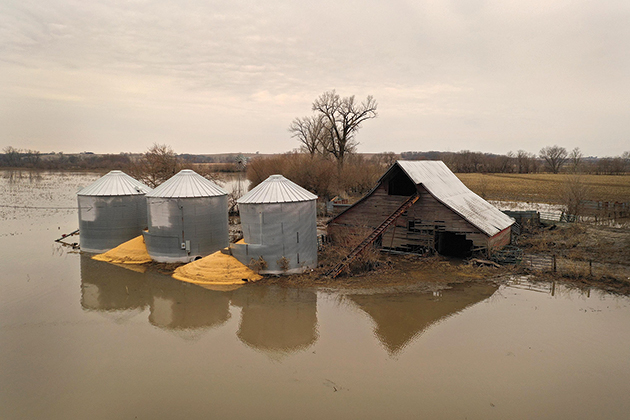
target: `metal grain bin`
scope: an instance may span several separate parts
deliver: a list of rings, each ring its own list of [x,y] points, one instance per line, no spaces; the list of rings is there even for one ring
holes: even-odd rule
[[[95,253],[101,253],[109,250],[129,240],[142,234],[147,225],[147,212],[145,194],[152,189],[121,171],[116,170],[110,172],[77,193],[79,212],[80,246],[83,251]]]
[[[217,185],[191,170],[182,170],[145,196],[148,212],[148,230],[144,234],[147,250],[152,259],[158,262],[188,262],[207,255],[228,246],[229,242],[228,231],[228,208],[227,193]]]
[[[267,266],[259,271],[263,274],[287,274],[303,272],[305,269],[317,267],[317,241],[316,204],[317,196],[289,180],[281,175],[272,175],[238,200],[244,241],[231,245],[232,254],[245,265],[254,260],[263,259]]]

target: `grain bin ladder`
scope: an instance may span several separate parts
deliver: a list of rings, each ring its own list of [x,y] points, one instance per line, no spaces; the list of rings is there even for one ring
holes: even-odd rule
[[[408,199],[394,212],[353,250],[338,264],[325,275],[335,278],[367,247],[375,241],[394,221],[419,199],[418,193]]]

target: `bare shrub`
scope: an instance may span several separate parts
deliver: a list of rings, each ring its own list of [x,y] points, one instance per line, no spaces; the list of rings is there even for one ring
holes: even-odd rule
[[[566,207],[566,213],[573,216],[576,221],[583,214],[584,208],[584,203],[589,193],[589,188],[583,181],[581,176],[577,174],[573,174],[568,176],[564,186],[564,203]]]
[[[257,273],[268,268],[268,265],[266,261],[261,256],[257,259],[251,258],[249,263],[248,266],[251,270]]]
[[[332,244],[327,246],[326,257],[326,262],[329,263],[331,268],[340,262],[362,242],[373,230],[371,227],[336,227],[332,236]],[[364,272],[371,271],[378,267],[382,266],[385,260],[377,245],[373,244],[365,248],[353,261],[348,268],[351,274],[359,274]]]
[[[289,269],[290,265],[290,260],[288,259],[284,256],[283,256],[276,261],[276,262],[278,266],[279,266],[281,270],[286,271]]]
[[[334,160],[318,155],[313,155],[301,153],[288,153],[270,157],[254,159],[249,164],[247,170],[247,177],[251,183],[250,188],[254,187],[271,175],[280,174],[321,197],[330,197],[335,195],[352,196],[361,195],[372,189],[383,172],[382,164],[367,159],[360,155],[352,155],[346,158],[346,162],[343,168],[338,168]]]
[[[338,183],[337,194],[346,194],[350,196],[360,195],[364,194],[374,187],[379,178],[383,173],[383,166],[373,161],[369,161],[360,155],[352,155],[347,158],[344,166],[340,171],[338,179]]]

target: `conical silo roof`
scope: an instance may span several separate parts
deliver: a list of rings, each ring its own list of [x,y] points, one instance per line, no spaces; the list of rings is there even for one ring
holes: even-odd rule
[[[203,177],[192,170],[181,170],[181,171],[154,189],[145,196],[149,197],[170,198],[185,198],[210,197],[227,195],[227,192],[213,182]]]
[[[298,202],[316,200],[317,196],[281,175],[272,175],[236,201],[240,204],[269,203],[279,203]]]
[[[92,184],[80,190],[76,195],[85,196],[118,196],[139,195],[143,195],[151,191],[151,188],[136,180],[120,170],[113,170],[96,181]]]

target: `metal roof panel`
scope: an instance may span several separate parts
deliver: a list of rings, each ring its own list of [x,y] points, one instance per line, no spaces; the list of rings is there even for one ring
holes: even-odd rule
[[[182,170],[149,193],[146,197],[173,198],[184,198],[207,197],[220,196],[227,195],[227,192],[213,182],[196,173],[194,170]]]
[[[239,199],[236,201],[240,204],[269,203],[283,203],[316,200],[317,196],[281,175],[272,175],[265,180]]]
[[[96,181],[92,184],[80,190],[76,195],[87,196],[116,196],[139,195],[143,195],[151,191],[151,188],[133,178],[120,170],[113,170]]]
[[[416,185],[422,184],[430,194],[488,235],[493,236],[512,225],[514,221],[506,215],[466,187],[442,161],[397,161],[397,165],[403,170]]]

